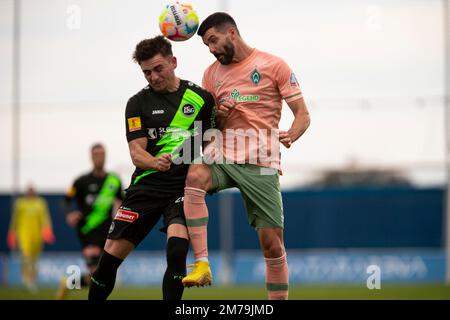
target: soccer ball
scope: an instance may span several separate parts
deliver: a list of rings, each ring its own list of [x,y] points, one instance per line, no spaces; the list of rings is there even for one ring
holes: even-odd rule
[[[160,16],[159,21],[159,26],[161,31],[164,36],[171,40],[176,41],[184,41],[192,37],[196,32],[199,24],[199,20],[196,12],[191,5],[181,3],[178,1],[167,5]]]

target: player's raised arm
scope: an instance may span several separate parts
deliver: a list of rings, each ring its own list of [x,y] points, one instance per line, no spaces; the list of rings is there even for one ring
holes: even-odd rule
[[[128,143],[129,147],[130,154],[133,164],[137,167],[143,170],[148,170],[165,171],[169,170],[171,163],[171,155],[164,153],[159,157],[155,157],[146,151],[147,143],[147,138],[138,138],[133,140]]]
[[[18,212],[18,202],[17,199],[14,203],[11,219],[7,235],[7,244],[10,249],[16,249],[17,245],[17,236],[16,232],[17,228],[17,222],[19,213]]]
[[[51,216],[49,211],[47,202],[43,199],[42,198],[41,218],[41,236],[44,241],[49,244],[53,244],[56,240],[53,230]]]

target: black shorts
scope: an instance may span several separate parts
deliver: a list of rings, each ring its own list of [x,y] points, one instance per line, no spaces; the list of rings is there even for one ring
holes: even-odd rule
[[[121,206],[118,210],[110,227],[108,235],[108,239],[118,240],[119,239],[125,239],[131,242],[136,246],[142,241],[158,222],[161,216],[163,216],[164,227],[159,230],[166,233],[169,225],[174,223],[186,225],[183,206],[184,195],[163,197],[152,195],[149,191],[135,190],[129,190],[126,194],[125,198]]]
[[[92,246],[90,245],[97,246],[103,248],[105,244],[108,233],[108,231],[110,227],[112,219],[108,219],[96,228],[86,234],[84,234],[80,231],[81,227],[77,228],[78,237],[80,241],[81,245],[83,249],[88,246]]]

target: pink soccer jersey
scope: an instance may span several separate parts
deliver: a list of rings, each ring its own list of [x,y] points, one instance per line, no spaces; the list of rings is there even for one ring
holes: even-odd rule
[[[282,59],[270,54],[254,49],[246,59],[236,64],[223,65],[216,61],[205,71],[203,79],[203,87],[213,94],[217,105],[229,99],[234,100],[235,106],[228,117],[218,119],[223,138],[223,152],[226,159],[235,163],[252,163],[260,166],[280,169],[280,165],[278,133],[278,125],[281,117],[282,101],[290,102],[302,97],[300,86],[294,74],[290,68]]]

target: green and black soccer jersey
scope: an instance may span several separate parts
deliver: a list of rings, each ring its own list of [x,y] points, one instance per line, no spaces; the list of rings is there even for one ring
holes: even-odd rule
[[[96,176],[91,172],[77,178],[66,194],[65,201],[65,209],[66,213],[70,211],[70,206],[72,199],[76,199],[77,208],[83,215],[77,226],[77,230],[83,247],[90,244],[94,244],[102,246],[106,238],[109,226],[112,220],[112,212],[115,200],[123,200],[122,186],[119,178],[113,174],[107,174],[102,177]]]
[[[192,160],[201,155],[202,137],[204,132],[214,126],[214,99],[210,93],[189,81],[181,80],[177,91],[168,93],[159,93],[154,91],[148,86],[129,99],[126,109],[126,134],[128,142],[138,138],[148,138],[146,151],[156,158],[164,152],[172,155],[173,162],[170,169],[165,172],[136,168],[131,181],[130,189],[139,190],[146,190],[158,197],[164,197],[183,194],[188,167]]]

